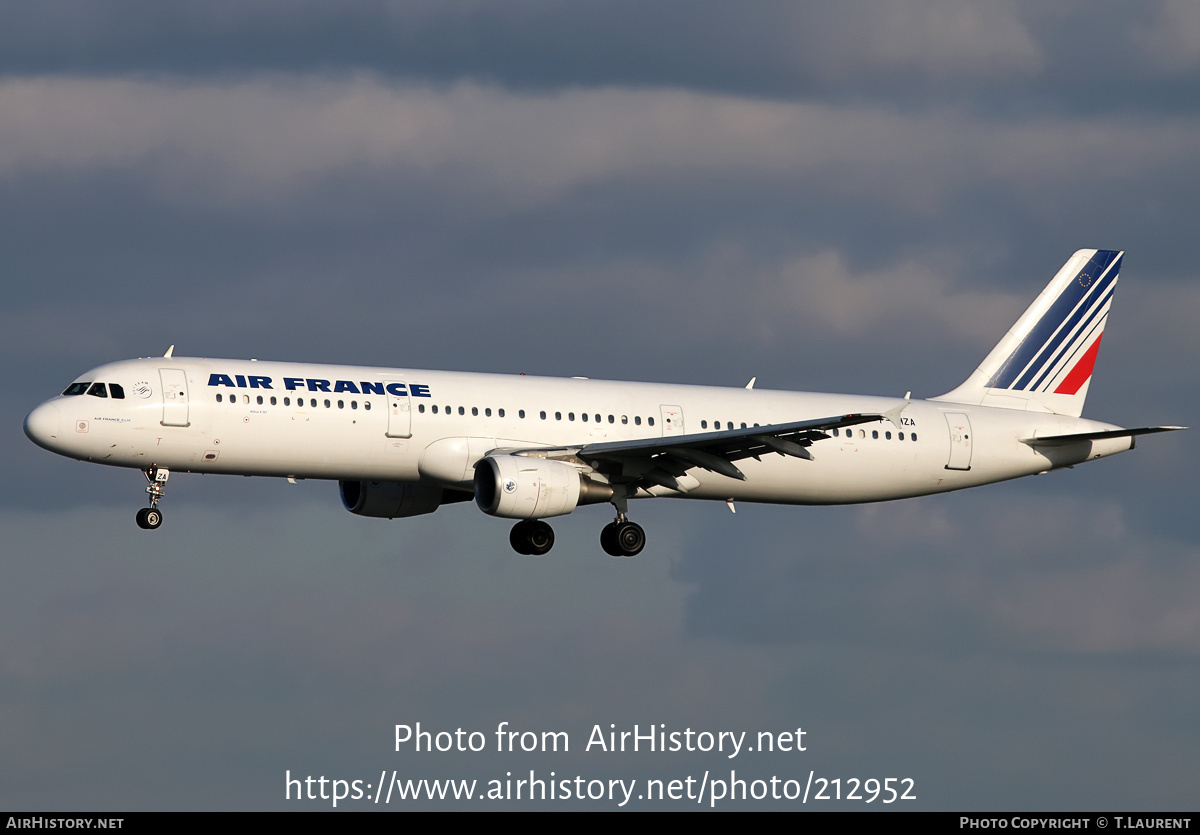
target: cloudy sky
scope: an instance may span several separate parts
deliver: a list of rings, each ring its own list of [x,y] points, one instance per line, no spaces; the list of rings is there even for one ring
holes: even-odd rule
[[[822,509],[652,501],[633,507],[651,542],[638,560],[611,560],[596,543],[608,511],[591,506],[555,523],[559,544],[543,560],[515,556],[505,523],[464,504],[393,523],[346,514],[331,483],[192,476],[172,478],[160,532],[136,529],[143,477],[52,456],[23,437],[23,415],[88,368],[114,359],[162,354],[239,357],[712,384],[932,396],[957,386],[1073,251],[1088,246],[1128,251],[1085,415],[1131,426],[1196,422],[1200,294],[1188,248],[1200,207],[1200,8],[1191,2],[885,2],[721,4],[686,2],[9,3],[0,12],[0,331],[4,357],[0,434],[9,475],[0,488],[0,807],[53,810],[327,808],[328,802],[285,802],[285,773],[377,782],[380,772],[487,780],[513,775],[668,780],[736,770],[740,778],[913,778],[916,809],[1195,809],[1200,675],[1200,523],[1195,516],[1196,432],[1144,438],[1135,452],[1074,470],[958,494],[873,506]],[[634,726],[676,730],[806,732],[807,751],[784,755],[610,754],[582,750],[594,725]],[[492,733],[505,720],[515,729],[568,731],[570,753],[397,754],[393,725]]]

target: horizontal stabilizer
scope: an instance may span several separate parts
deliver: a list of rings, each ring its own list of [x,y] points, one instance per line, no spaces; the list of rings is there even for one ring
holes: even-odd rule
[[[1148,427],[1058,435],[1039,438],[1022,439],[1022,443],[1032,446],[1056,446],[1079,442],[1126,437],[1132,437],[1148,434],[1170,431],[1184,430],[1189,427],[1175,426],[1160,426],[1156,427]]]

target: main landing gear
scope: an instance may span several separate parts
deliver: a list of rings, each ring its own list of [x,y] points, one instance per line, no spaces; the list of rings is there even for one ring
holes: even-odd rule
[[[646,542],[646,535],[641,526],[626,519],[624,512],[619,512],[616,520],[603,528],[599,539],[604,551],[614,557],[634,557],[643,550]],[[540,556],[549,552],[554,544],[554,533],[549,524],[540,520],[523,520],[514,525],[510,533],[510,545],[519,554]]]
[[[162,512],[158,508],[158,504],[165,495],[165,484],[169,477],[169,472],[166,468],[152,467],[143,471],[149,483],[146,491],[149,495],[150,507],[139,510],[136,515],[136,521],[139,528],[151,530],[156,529],[162,524],[163,518]]]
[[[600,535],[600,542],[603,549],[607,554],[616,557],[632,557],[640,553],[646,544],[646,534],[641,526],[626,519],[624,512],[618,512],[616,520],[610,523],[603,528]]]
[[[554,543],[554,534],[550,525],[540,520],[524,520],[517,523],[510,532],[510,544],[518,554],[540,556],[549,552]]]

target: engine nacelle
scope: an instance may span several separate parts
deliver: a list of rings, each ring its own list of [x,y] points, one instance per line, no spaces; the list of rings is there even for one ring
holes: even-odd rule
[[[599,484],[584,478],[576,468],[566,463],[541,458],[509,455],[487,456],[475,464],[474,486],[476,503],[485,513],[501,517],[527,519],[564,515],[573,511],[577,505],[610,500],[613,488],[605,484]]]
[[[347,510],[357,515],[382,518],[400,518],[432,513],[442,504],[458,500],[458,496],[449,497],[445,494],[454,492],[435,485],[389,482],[339,481],[339,489],[343,503]],[[461,493],[462,498],[469,498],[469,494]]]

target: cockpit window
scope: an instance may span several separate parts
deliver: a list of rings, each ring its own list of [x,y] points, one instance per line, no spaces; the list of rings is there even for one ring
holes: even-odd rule
[[[72,396],[85,394],[88,388],[92,384],[89,382],[78,382],[70,385],[66,390],[62,392],[63,396]]]
[[[105,384],[100,382],[96,382],[90,388],[87,393],[92,396],[103,398],[108,396]]]
[[[117,399],[124,399],[125,396],[122,385],[109,383],[109,390],[112,398]]]

